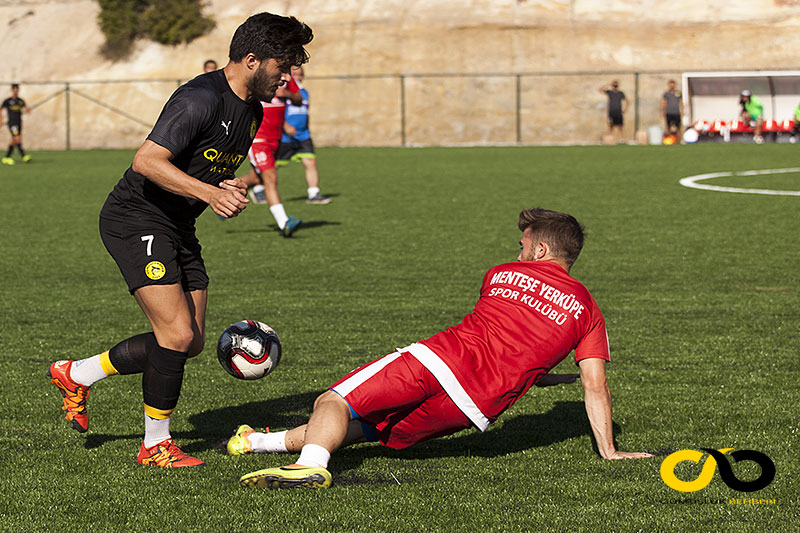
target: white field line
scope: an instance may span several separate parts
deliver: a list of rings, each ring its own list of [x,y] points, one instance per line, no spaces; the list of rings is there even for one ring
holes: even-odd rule
[[[683,186],[691,188],[706,190],[726,192],[754,194],[778,195],[787,196],[800,196],[800,191],[789,191],[781,190],[740,188],[719,186],[697,183],[703,180],[722,177],[762,175],[768,175],[788,173],[800,173],[800,166],[795,168],[773,169],[762,170],[717,172],[686,177],[681,179],[679,183]]]

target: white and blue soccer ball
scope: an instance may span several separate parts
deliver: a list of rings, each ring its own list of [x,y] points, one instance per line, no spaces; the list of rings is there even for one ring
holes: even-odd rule
[[[282,349],[280,340],[277,334],[269,325],[253,320],[244,320],[236,323],[228,327],[220,336],[217,345],[218,359],[225,370],[234,377],[246,380],[252,380],[259,379],[269,374],[279,364]]]

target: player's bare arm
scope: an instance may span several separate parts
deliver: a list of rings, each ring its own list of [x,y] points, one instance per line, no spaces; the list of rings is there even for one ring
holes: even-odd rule
[[[590,358],[579,361],[580,376],[584,391],[586,412],[601,456],[605,459],[623,459],[652,457],[652,454],[641,452],[621,452],[616,450],[613,441],[612,411],[610,390],[607,382],[605,368],[606,361],[598,358]]]
[[[229,218],[237,216],[244,208],[249,201],[242,192],[241,187],[216,187],[193,178],[180,170],[171,163],[173,155],[169,150],[147,139],[134,156],[132,168],[167,191],[206,202],[216,214]]]

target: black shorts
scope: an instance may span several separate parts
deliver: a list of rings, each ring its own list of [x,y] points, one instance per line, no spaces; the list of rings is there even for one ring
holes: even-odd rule
[[[622,126],[623,124],[623,115],[620,113],[611,113],[613,114],[609,114],[608,121],[609,119],[609,124],[612,126]]]
[[[677,114],[676,115],[670,114],[666,114],[666,124],[669,131],[673,126],[677,129],[675,130],[680,130],[681,126],[681,115]]]
[[[288,142],[281,142],[276,153],[276,165],[286,165],[290,161],[298,161],[304,158],[315,158],[313,142],[311,138],[301,141],[293,139]]]
[[[22,127],[21,123],[9,123],[8,126],[10,132],[12,136],[17,136],[21,134]]]
[[[139,287],[155,285],[181,284],[184,292],[207,289],[208,279],[201,253],[201,247],[193,231],[180,231],[157,224],[135,226],[101,217],[99,226],[101,238],[107,250],[117,264],[132,295]]]

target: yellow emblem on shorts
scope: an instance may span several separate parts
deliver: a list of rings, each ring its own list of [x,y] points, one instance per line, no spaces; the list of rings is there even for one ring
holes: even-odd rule
[[[250,129],[250,136],[252,140],[255,136],[257,131],[257,124],[255,120],[256,119],[254,119],[251,124]]]
[[[157,261],[152,261],[145,266],[145,272],[148,278],[155,280],[159,280],[164,276],[166,272],[166,268],[161,262]]]

